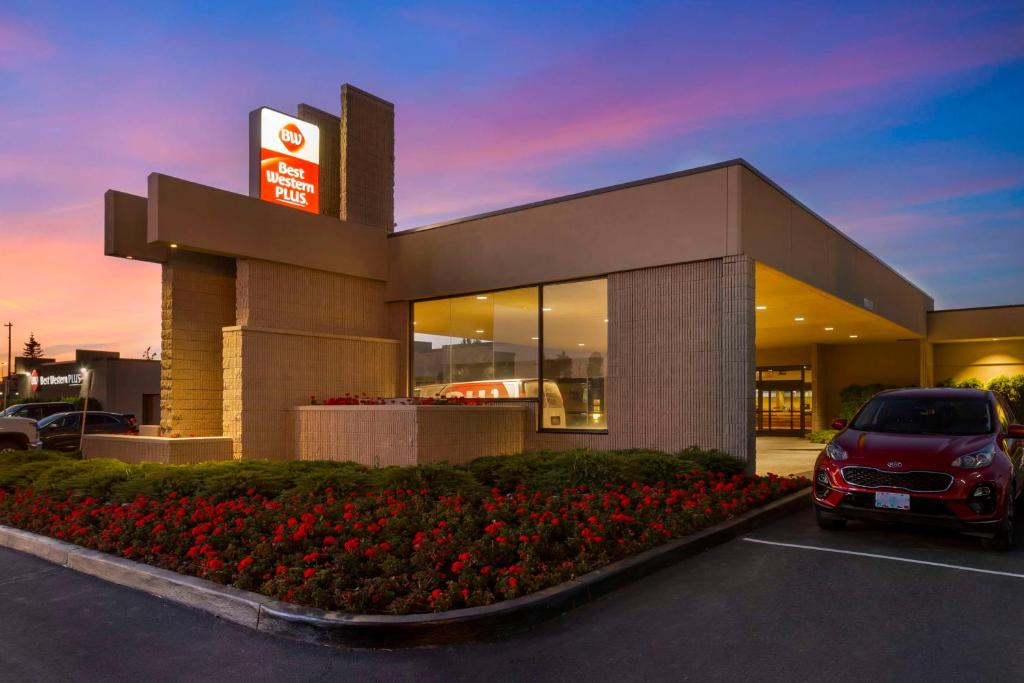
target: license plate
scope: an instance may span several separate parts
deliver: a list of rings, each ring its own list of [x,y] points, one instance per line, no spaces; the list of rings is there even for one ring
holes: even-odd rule
[[[901,493],[875,492],[875,507],[878,508],[902,510],[910,510],[910,495]]]

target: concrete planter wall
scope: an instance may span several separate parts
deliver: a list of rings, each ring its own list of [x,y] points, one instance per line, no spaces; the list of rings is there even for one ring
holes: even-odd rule
[[[111,458],[132,464],[147,462],[176,465],[228,460],[232,459],[232,439],[228,437],[191,437],[177,438],[119,435],[85,435],[82,445],[83,459]]]
[[[393,405],[347,406],[303,406],[292,409],[294,428],[293,453],[297,459],[314,460],[352,461],[372,467],[403,466],[445,462],[463,464],[481,456],[519,453],[524,450],[528,416],[527,406],[503,404],[484,406]]]

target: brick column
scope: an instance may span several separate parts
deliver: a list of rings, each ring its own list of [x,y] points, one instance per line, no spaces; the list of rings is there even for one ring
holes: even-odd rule
[[[754,302],[755,282],[754,261],[746,255],[724,257],[722,277],[720,357],[721,361],[720,382],[721,386],[722,450],[747,461],[748,470],[753,471],[755,467],[755,306]]]
[[[345,83],[341,90],[342,109],[340,142],[341,150],[340,165],[341,199],[340,216],[342,220],[349,220],[392,232],[394,228],[394,177],[395,173],[394,112],[393,104]]]
[[[222,432],[222,328],[235,323],[235,281],[233,260],[191,253],[181,253],[162,265],[161,368],[161,433],[168,435],[220,436]]]

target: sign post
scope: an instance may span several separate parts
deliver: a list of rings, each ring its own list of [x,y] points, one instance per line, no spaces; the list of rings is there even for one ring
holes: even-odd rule
[[[316,125],[263,106],[250,113],[250,195],[272,203],[314,213],[319,213],[319,154],[320,148],[319,129]]]

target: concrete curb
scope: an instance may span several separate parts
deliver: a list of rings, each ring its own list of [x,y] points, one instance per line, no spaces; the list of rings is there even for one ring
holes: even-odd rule
[[[387,647],[441,644],[493,638],[545,621],[659,570],[732,539],[755,528],[810,505],[809,489],[804,489],[758,509],[686,537],[675,540],[536,593],[490,605],[428,614],[398,615],[356,614],[326,611],[289,604],[261,595],[113,556],[21,530],[0,525],[0,546],[14,549],[98,578],[192,607],[255,630],[333,646]]]

